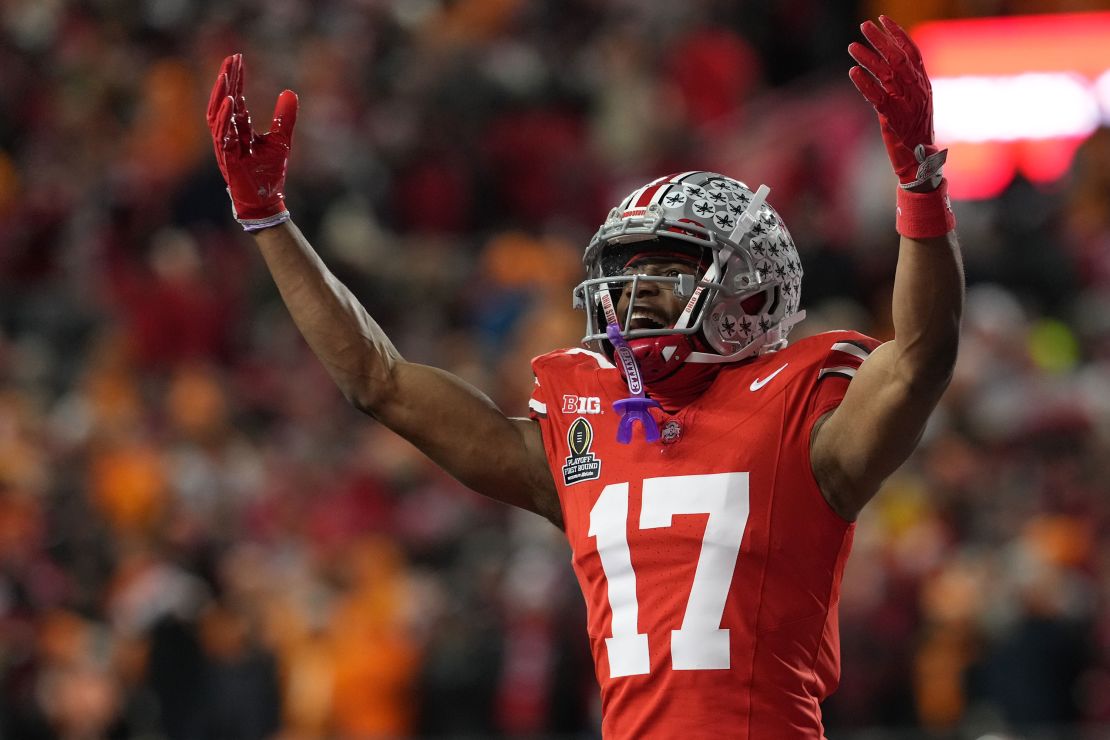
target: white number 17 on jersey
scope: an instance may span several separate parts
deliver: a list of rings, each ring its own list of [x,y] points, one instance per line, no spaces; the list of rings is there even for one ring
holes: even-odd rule
[[[720,628],[726,599],[749,513],[749,491],[748,472],[644,479],[639,527],[643,530],[670,526],[675,514],[709,514],[695,573],[681,628],[671,632],[672,667],[676,670],[728,669],[730,665],[729,630]],[[597,539],[597,549],[608,586],[608,598],[612,616],[612,636],[606,639],[611,677],[649,673],[648,634],[638,632],[638,604],[635,575],[628,542],[629,483],[606,485],[590,513],[589,535]]]

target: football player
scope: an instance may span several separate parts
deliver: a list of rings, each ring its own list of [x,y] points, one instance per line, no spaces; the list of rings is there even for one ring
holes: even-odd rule
[[[830,332],[787,344],[789,331],[800,319],[801,264],[790,234],[767,200],[767,190],[716,173],[693,171],[659,177],[630,194],[610,212],[585,251],[586,278],[573,293],[586,318],[585,347],[555,351],[533,360],[536,382],[528,419],[507,417],[481,392],[444,371],[406,361],[353,295],[335,279],[291,220],[283,199],[286,166],[297,112],[295,93],[281,92],[268,133],[254,132],[242,93],[244,66],[240,54],[224,60],[208,106],[208,121],[237,219],[254,238],[299,329],[351,403],[405,438],[474,491],[542,515],[565,531],[588,610],[587,629],[603,698],[603,733],[609,738],[822,738],[819,703],[836,688],[839,672],[837,608],[839,587],[857,515],[883,482],[911,453],[954,368],[963,295],[962,269],[941,167],[946,155],[933,144],[931,87],[918,50],[900,27],[885,17],[860,27],[869,44],[853,43],[851,79],[877,111],[881,133],[898,179],[896,227],[901,236],[892,303],[895,338],[885,344],[851,331]]]

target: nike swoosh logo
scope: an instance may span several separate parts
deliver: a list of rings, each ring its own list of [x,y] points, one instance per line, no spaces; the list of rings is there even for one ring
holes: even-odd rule
[[[758,378],[752,381],[750,385],[750,391],[754,392],[759,390],[772,380],[776,376],[787,367],[789,363],[785,363],[769,375],[761,379]]]

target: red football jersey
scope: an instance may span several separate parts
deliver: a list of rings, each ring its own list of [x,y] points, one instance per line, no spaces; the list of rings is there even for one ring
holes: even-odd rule
[[[840,403],[853,374],[879,342],[857,333],[837,331],[806,338],[782,350],[723,368],[711,387],[693,403],[673,415],[653,410],[664,438],[647,444],[638,424],[631,445],[616,442],[619,415],[612,403],[629,395],[621,375],[605,357],[582,349],[559,350],[533,360],[536,383],[529,410],[541,425],[547,456],[558,490],[574,568],[588,607],[588,632],[603,703],[603,731],[605,738],[753,738],[758,740],[823,738],[819,703],[835,689],[839,679],[838,588],[855,529],[827,506],[810,471],[809,446],[813,422]]]

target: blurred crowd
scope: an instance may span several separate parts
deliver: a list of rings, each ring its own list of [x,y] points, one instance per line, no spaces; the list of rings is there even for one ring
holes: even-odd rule
[[[472,0],[82,0],[9,0],[0,5],[0,739],[592,736],[598,723],[597,691],[584,634],[584,611],[561,534],[536,517],[501,507],[463,489],[407,444],[348,407],[297,334],[249,241],[233,221],[203,122],[209,85],[225,54],[244,51],[254,123],[263,128],[278,90],[295,88],[302,102],[286,193],[293,217],[409,359],[448,368],[484,390],[508,413],[525,414],[533,355],[578,342],[585,321],[569,308],[582,248],[608,209],[633,187],[663,172],[707,168],[768,185],[803,255],[805,320],[794,336],[840,327],[889,338],[894,184],[871,110],[847,82],[845,48],[860,20],[881,10],[909,25],[920,18],[1093,8],[1081,2],[786,3]],[[918,451],[861,518],[842,599],[843,683],[825,709],[833,738],[866,728],[926,728],[931,738],[1004,731],[1027,737],[1070,737],[1063,728],[1110,724],[1110,129],[1085,142],[1067,179],[1046,188],[1016,180],[999,199],[956,204],[970,288],[957,374]]]

